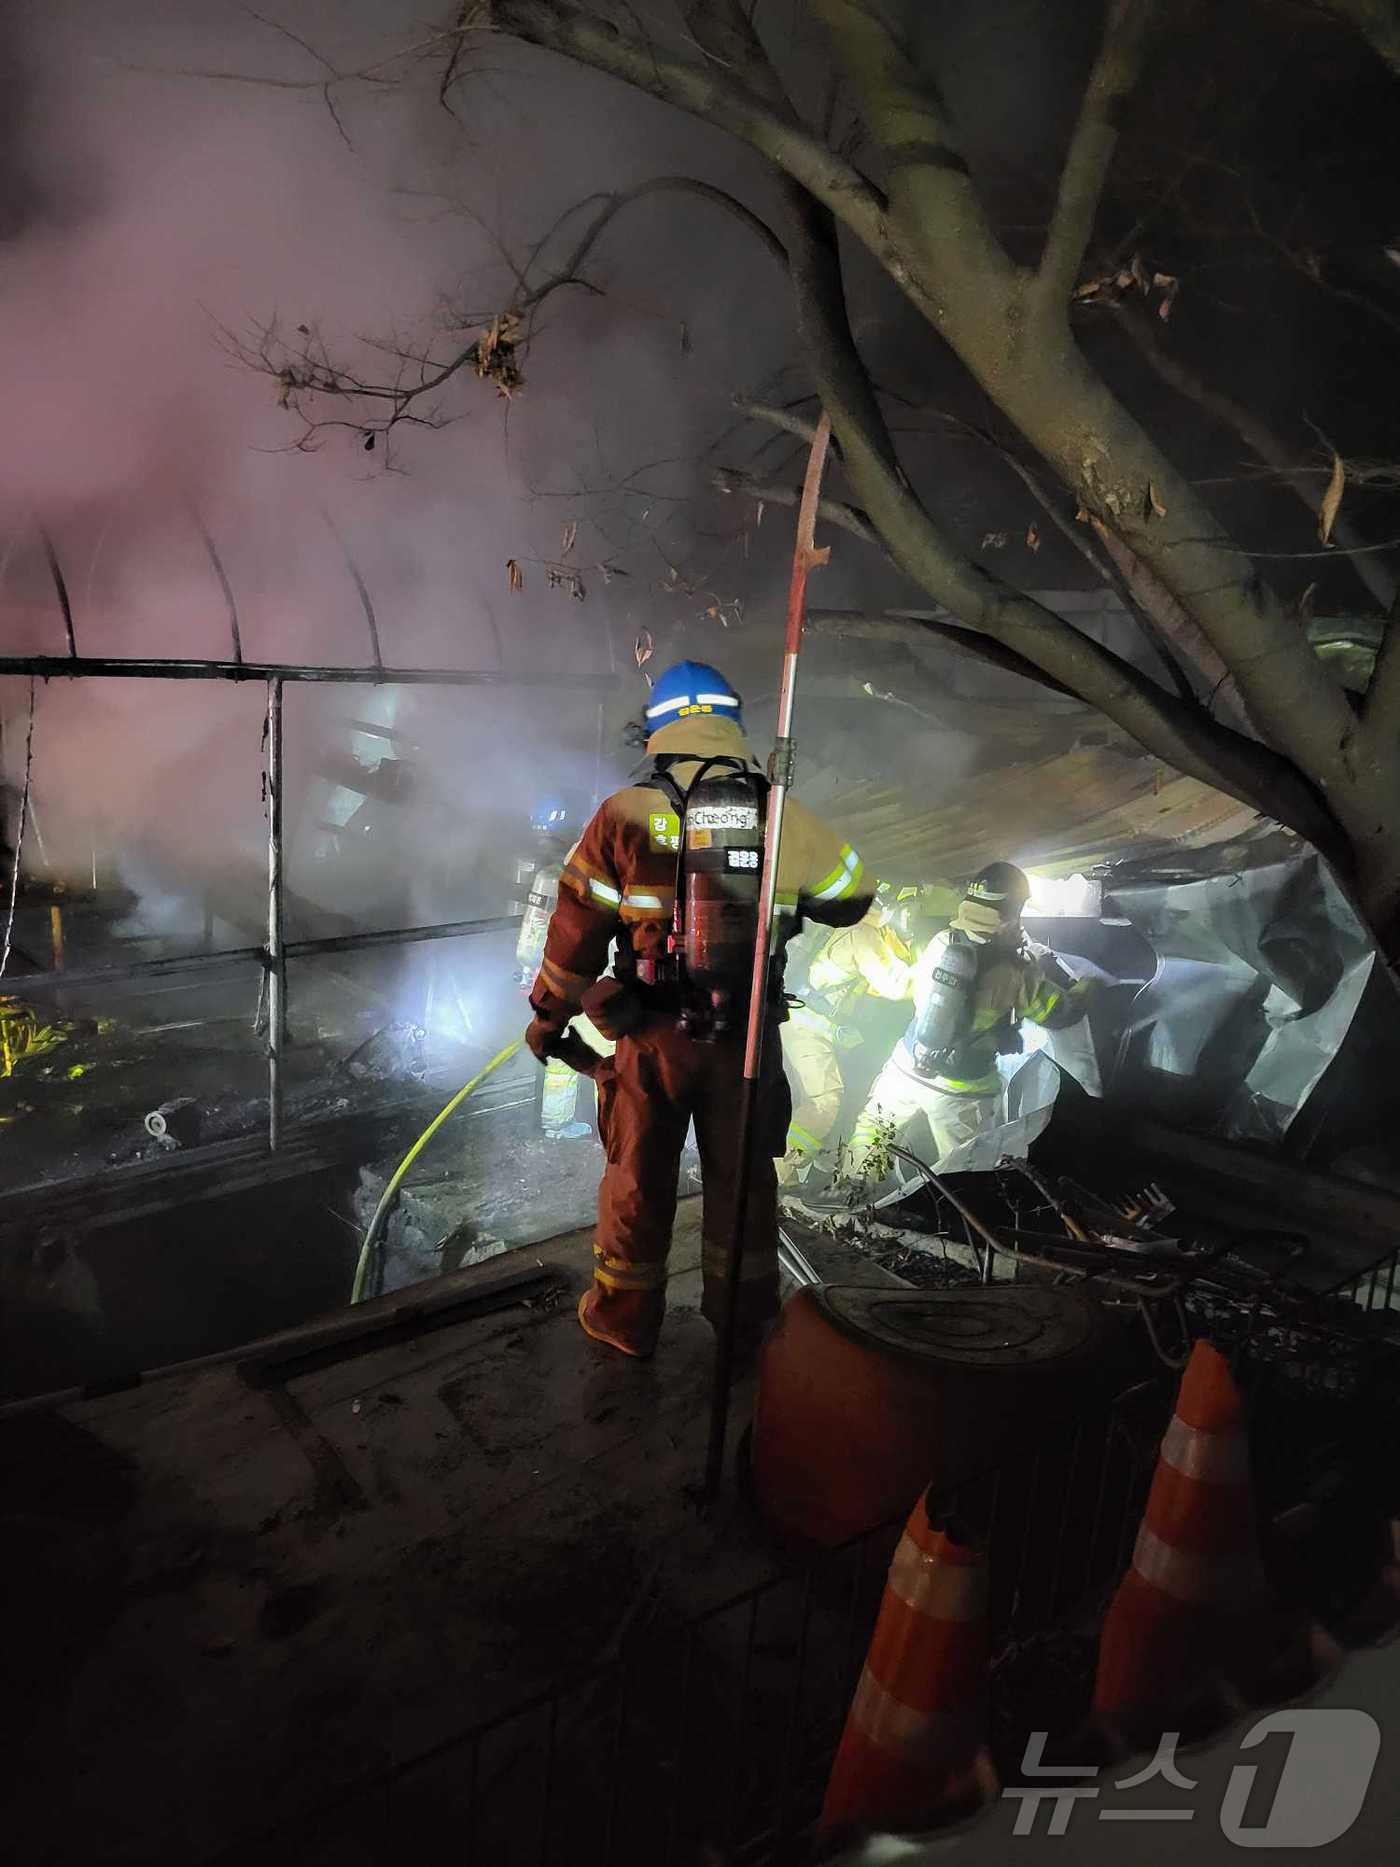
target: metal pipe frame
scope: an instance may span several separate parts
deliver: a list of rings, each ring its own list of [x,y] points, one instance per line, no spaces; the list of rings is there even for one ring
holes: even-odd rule
[[[265,773],[268,803],[268,869],[267,944],[136,963],[129,966],[30,975],[21,984],[25,992],[136,979],[235,963],[260,963],[268,985],[269,1152],[276,1153],[282,1142],[288,960],[506,930],[516,925],[513,917],[497,917],[288,942],[284,930],[285,895],[283,869],[283,689],[286,682],[467,687],[565,687],[574,692],[605,692],[612,684],[567,676],[435,668],[353,667],[324,664],[262,663],[243,660],[235,625],[233,660],[77,656],[69,623],[69,656],[0,657],[0,677],[264,681],[267,689]],[[377,633],[371,624],[374,650],[378,651]]]
[[[574,692],[607,692],[614,683],[573,676],[459,669],[258,662],[234,660],[33,655],[0,657],[0,677],[79,678],[135,678],[139,679],[321,682],[370,685],[417,685],[564,688]]]
[[[119,966],[45,972],[15,977],[14,984],[26,995],[62,987],[95,986],[243,964],[267,965],[267,948],[259,944],[242,947],[163,957]],[[346,935],[283,941],[283,955],[288,961],[333,954],[515,930],[518,923],[515,916],[495,916]]]
[[[267,684],[266,765],[265,769],[268,812],[268,886],[266,960],[266,977],[268,988],[268,1046],[269,1088],[268,1151],[275,1153],[281,1143],[283,1123],[283,1058],[286,1036],[286,959],[284,939],[283,816],[283,680],[274,676]]]

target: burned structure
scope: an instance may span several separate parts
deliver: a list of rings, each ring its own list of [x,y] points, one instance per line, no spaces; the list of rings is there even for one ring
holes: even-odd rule
[[[148,20],[132,0],[97,60],[78,7],[24,25],[53,119],[0,130],[0,322],[23,439],[0,478],[0,1558],[16,1613],[3,1702],[17,1781],[11,1839],[26,1859],[127,1863],[784,1861],[972,1818],[1000,1852],[1047,1770],[1147,1775],[1171,1732],[1228,1745],[1300,1693],[1377,1703],[1376,1646],[1400,1620],[1400,1175],[1397,1171],[1395,469],[1358,317],[1393,334],[1393,48],[1373,7],[1241,0],[1156,21],[1146,0],[1084,10],[817,0],[794,21],[720,0],[636,10],[483,0],[427,27],[401,7],[338,8],[334,46],[297,16]],[[744,1035],[741,1135],[783,1104],[762,1070],[766,1018],[823,1118],[784,1159],[778,1320],[742,1333],[716,1303],[700,1148],[681,1151],[674,1245],[646,1256],[648,1350],[626,1361],[584,1325],[598,1274],[639,1277],[594,1231],[614,1034],[523,1050],[531,1009],[565,1027],[601,939],[537,986],[561,898],[614,938],[627,896],[664,974],[697,903],[724,930],[730,857],[749,886],[707,1022]],[[741,711],[757,757],[734,794],[635,818],[646,871],[572,862],[602,799],[646,788],[651,703]],[[920,970],[991,870],[980,933],[1038,986],[984,1006],[969,945],[956,1030],[924,1045],[927,1080],[980,1105],[959,1133],[878,1103],[885,1067],[924,1027]],[[780,909],[778,860],[788,785],[830,835]],[[870,902],[838,966],[821,927],[793,927],[803,896]],[[1363,1843],[1394,1831],[1378,1795],[1355,1816]],[[501,182],[492,215],[463,198],[462,173]],[[650,1001],[678,1050],[691,1005]]]
[[[995,833],[1033,872],[1028,929],[1097,986],[1087,1040],[1061,1067],[1046,1050],[1007,1059],[1006,1124],[948,1175],[895,1148],[884,1177],[784,1219],[781,1255],[790,1295],[781,1326],[732,1400],[747,1507],[726,1474],[719,1514],[697,1521],[685,1492],[700,1477],[710,1338],[695,1309],[695,1214],[684,1204],[663,1341],[665,1405],[594,1364],[570,1317],[586,1262],[597,1140],[543,1137],[536,1067],[513,1058],[461,1101],[524,1015],[513,966],[521,905],[508,840],[458,918],[303,935],[293,839],[319,864],[360,860],[355,826],[426,807],[410,776],[424,690],[510,692],[506,671],[26,658],[16,679],[120,679],[183,695],[199,680],[247,700],[247,757],[264,771],[263,863],[246,866],[245,947],[201,923],[199,893],[129,959],[130,901],[47,883],[37,836],[17,885],[7,1003],[7,1136],[34,1139],[4,1212],[9,1397],[0,1424],[19,1472],[50,1472],[12,1549],[37,1606],[20,1676],[54,1664],[80,1700],[110,1665],[252,1705],[274,1654],[307,1692],[325,1691],[343,1663],[341,1615],[400,1654],[392,1703],[368,1688],[345,1710],[337,1762],[314,1761],[277,1710],[252,1755],[266,1819],[242,1820],[200,1741],[185,1756],[190,1791],[153,1820],[115,1785],[134,1764],[106,1745],[73,1821],[120,1808],[126,1849],[256,1861],[357,1836],[372,1850],[469,1830],[478,1859],[680,1857],[703,1837],[764,1844],[815,1819],[900,1516],[925,1486],[987,1549],[993,1694],[988,1753],[1005,1779],[1047,1702],[1089,1716],[1096,1614],[1129,1557],[1179,1370],[1195,1340],[1223,1344],[1248,1397],[1255,1485],[1313,1643],[1253,1683],[1264,1703],[1387,1621],[1379,1535],[1395,1477],[1375,1435],[1396,1409],[1394,1193],[1386,1184],[1381,1101],[1359,1122],[1356,1094],[1391,1026],[1370,943],[1318,858],[1236,806],[1093,737],[1053,705],[1033,725],[1037,742],[975,813],[925,808],[901,761],[849,763],[853,675],[819,621],[808,645],[803,786],[883,876],[918,885],[934,912]],[[529,1626],[557,1565],[626,1573],[634,1599],[601,1640],[565,1615],[539,1640]],[[661,1789],[647,1816],[580,1773],[600,1717]],[[594,670],[583,751],[605,771],[638,680]],[[333,695],[338,744],[289,757],[286,696],[305,688]],[[676,1768],[723,1704],[736,1733],[700,1774]],[[134,1658],[147,1599],[167,1600],[173,1643]],[[142,993],[179,981],[181,1017],[143,1031]],[[468,1575],[496,1627],[447,1606]],[[373,1229],[380,1278],[345,1308]],[[123,1526],[109,1557],[81,1554],[109,1514]],[[851,1065],[847,1124],[879,1059]],[[170,1408],[185,1450],[174,1456],[152,1437]],[[580,1460],[604,1481],[558,1499]],[[43,829],[44,791],[31,774],[26,812]],[[526,707],[555,704],[540,682],[522,685]],[[87,1075],[108,1076],[94,1120]],[[235,1395],[242,1424],[215,1443]],[[419,1728],[384,1738],[412,1704]],[[158,1709],[140,1741],[167,1743]],[[1211,1676],[1191,1712],[1210,1720]]]

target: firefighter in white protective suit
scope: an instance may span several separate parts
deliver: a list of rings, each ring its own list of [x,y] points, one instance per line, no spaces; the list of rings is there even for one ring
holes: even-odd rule
[[[578,812],[560,799],[545,800],[530,819],[536,847],[517,863],[516,882],[526,895],[514,905],[522,916],[516,947],[515,981],[528,993],[541,966],[549,923],[555,908],[561,874],[575,851]],[[548,1140],[581,1139],[593,1132],[589,1122],[579,1118],[580,1072],[556,1055],[545,1064],[540,1111],[541,1132]],[[585,1015],[578,1014],[571,1028],[587,1047],[603,1057],[612,1056],[616,1045],[602,1035]]]
[[[780,1186],[791,1186],[811,1176],[837,1124],[845,1088],[843,1061],[866,1041],[858,1020],[862,1006],[872,999],[895,1003],[912,999],[915,956],[915,925],[923,891],[880,883],[870,912],[856,926],[831,932],[820,945],[808,969],[807,981],[782,1030],[783,1057],[794,1092],[794,1111],[787,1133],[787,1150],[777,1169]]]
[[[973,878],[949,928],[929,942],[913,969],[914,1018],[876,1081],[853,1133],[849,1169],[853,1178],[869,1174],[885,1143],[901,1143],[919,1117],[927,1121],[932,1139],[934,1166],[998,1118],[1002,1084],[997,1059],[1023,1049],[1020,1025],[1026,1019],[1050,1032],[1076,1024],[1086,1014],[1089,983],[1075,980],[1054,954],[1027,941],[1020,919],[1030,892],[1026,874],[1008,862],[993,862]]]

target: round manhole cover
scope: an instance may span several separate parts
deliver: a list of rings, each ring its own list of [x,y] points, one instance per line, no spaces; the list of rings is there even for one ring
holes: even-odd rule
[[[827,1287],[820,1298],[830,1318],[846,1332],[920,1359],[986,1366],[1016,1365],[1053,1360],[1081,1349],[1094,1329],[1094,1312],[1083,1297],[1063,1290],[1018,1288],[898,1293],[858,1286]]]

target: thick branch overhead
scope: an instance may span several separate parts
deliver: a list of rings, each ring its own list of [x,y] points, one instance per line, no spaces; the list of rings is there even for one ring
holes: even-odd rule
[[[1060,178],[1054,212],[1040,262],[1039,287],[1050,300],[1064,303],[1072,293],[1092,235],[1101,195],[1117,143],[1124,110],[1139,75],[1150,25],[1157,10],[1157,0],[1109,0],[1102,42],[1088,85]]]

